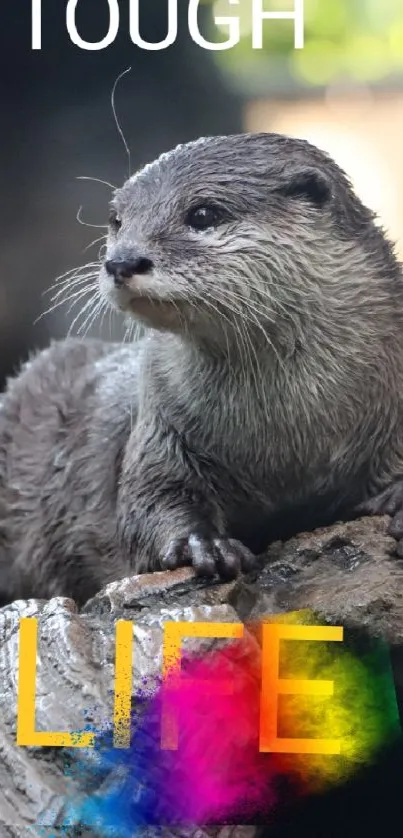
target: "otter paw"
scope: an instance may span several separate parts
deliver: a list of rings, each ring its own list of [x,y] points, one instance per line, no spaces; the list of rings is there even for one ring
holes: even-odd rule
[[[162,561],[163,568],[172,570],[185,565],[192,565],[197,575],[211,577],[218,575],[223,579],[233,579],[242,572],[247,572],[253,569],[256,560],[254,555],[238,540],[221,538],[206,538],[193,534],[186,538],[176,539],[169,544],[167,552]]]
[[[396,539],[397,543],[396,551],[399,557],[403,558],[403,479],[397,481],[385,489],[378,495],[359,505],[356,509],[357,514],[368,515],[391,515],[391,520],[388,529],[389,535]]]

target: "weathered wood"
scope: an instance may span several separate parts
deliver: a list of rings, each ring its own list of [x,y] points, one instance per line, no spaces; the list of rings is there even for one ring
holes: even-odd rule
[[[112,718],[114,665],[115,621],[122,618],[134,621],[133,687],[135,692],[146,676],[149,685],[161,673],[162,627],[166,620],[203,621],[255,621],[266,615],[309,608],[329,621],[353,628],[366,628],[371,634],[385,637],[395,648],[403,644],[403,563],[392,555],[393,541],[386,534],[388,518],[360,520],[302,535],[284,544],[277,543],[271,546],[258,571],[248,577],[226,584],[210,583],[197,579],[191,569],[130,578],[110,585],[79,611],[71,600],[59,598],[48,601],[17,602],[0,610],[0,835],[12,837],[36,834],[31,828],[44,824],[55,827],[62,816],[66,795],[86,792],[66,776],[63,751],[56,748],[25,748],[16,746],[16,713],[19,622],[21,617],[37,617],[39,621],[37,687],[37,730],[81,730],[89,717],[99,728]],[[253,827],[198,830],[197,835],[218,835],[222,838],[252,838]],[[191,648],[204,648],[218,641],[191,641]],[[196,835],[195,831],[181,829],[180,835]],[[55,828],[38,834],[56,835]],[[179,833],[167,829],[167,836]],[[90,835],[89,830],[74,834]]]

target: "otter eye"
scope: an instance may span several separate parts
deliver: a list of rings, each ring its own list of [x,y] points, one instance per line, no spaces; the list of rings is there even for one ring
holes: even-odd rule
[[[117,232],[121,227],[122,223],[122,221],[116,210],[113,208],[110,209],[109,218],[109,225],[112,229],[113,230]]]
[[[186,224],[196,230],[204,230],[217,225],[222,220],[222,216],[219,209],[210,205],[202,205],[195,207],[188,212],[186,218]]]

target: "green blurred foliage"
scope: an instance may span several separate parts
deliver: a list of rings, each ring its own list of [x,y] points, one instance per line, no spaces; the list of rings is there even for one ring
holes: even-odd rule
[[[299,51],[294,49],[294,21],[270,20],[263,22],[263,50],[252,49],[251,27],[252,13],[252,0],[239,0],[238,6],[229,4],[228,0],[201,0],[212,6],[212,15],[235,16],[240,15],[242,35],[240,43],[231,49],[214,53],[218,61],[233,74],[256,74],[261,66],[262,73],[281,66],[289,78],[312,86],[320,86],[339,81],[354,82],[376,82],[397,74],[403,74],[403,0],[305,0],[305,47]],[[266,11],[294,11],[294,0],[264,0],[263,7]],[[228,31],[213,28],[212,40],[225,40],[228,36]]]

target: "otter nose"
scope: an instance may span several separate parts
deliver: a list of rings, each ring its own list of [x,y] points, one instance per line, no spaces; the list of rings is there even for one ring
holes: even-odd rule
[[[120,286],[124,284],[125,279],[128,279],[136,275],[143,275],[149,273],[153,267],[152,261],[146,257],[140,255],[132,258],[107,260],[105,263],[106,272],[113,277],[116,286]]]

